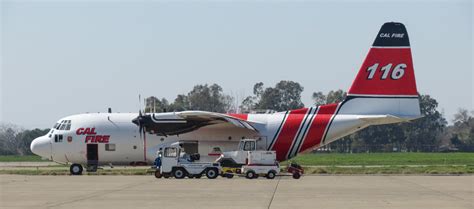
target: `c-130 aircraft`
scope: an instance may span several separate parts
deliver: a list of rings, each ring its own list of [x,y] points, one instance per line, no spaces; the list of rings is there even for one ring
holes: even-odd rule
[[[372,125],[406,122],[421,117],[417,90],[408,35],[405,27],[402,23],[388,22],[381,27],[344,101],[337,103],[268,114],[226,114],[202,111],[191,111],[155,113],[91,113],[68,116],[59,120],[49,133],[33,140],[30,147],[33,153],[53,161],[64,164],[70,164],[70,172],[74,175],[82,174],[84,165],[94,172],[97,166],[110,165],[147,165],[153,163],[158,147],[163,143],[182,142],[186,152],[200,153],[202,161],[216,159],[222,152],[236,150],[240,139],[247,138],[257,139],[257,148],[276,151],[278,161],[288,160],[300,153],[310,151]]]

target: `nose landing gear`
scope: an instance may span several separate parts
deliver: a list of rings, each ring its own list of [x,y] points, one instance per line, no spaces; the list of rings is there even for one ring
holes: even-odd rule
[[[82,165],[78,164],[72,164],[70,167],[70,174],[73,175],[82,175],[83,169]]]

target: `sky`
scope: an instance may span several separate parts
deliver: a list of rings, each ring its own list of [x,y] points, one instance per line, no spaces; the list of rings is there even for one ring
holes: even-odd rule
[[[134,1],[50,1],[0,0],[0,121],[17,125],[24,128],[50,128],[60,117],[87,112],[105,112],[109,106],[115,112],[138,112],[139,106],[138,95],[163,97],[171,101],[179,94],[187,94],[195,84],[216,83],[221,85],[226,93],[242,98],[251,94],[253,85],[261,81],[267,86],[273,86],[281,80],[291,80],[300,83],[304,88],[302,100],[306,106],[311,106],[311,94],[316,91],[326,92],[338,89],[348,90],[382,24],[390,21],[403,22],[407,28],[411,44],[418,89],[421,94],[429,94],[439,102],[439,109],[449,121],[458,108],[473,109],[473,2],[468,0],[422,1],[413,0],[393,1],[350,0],[338,1]]]

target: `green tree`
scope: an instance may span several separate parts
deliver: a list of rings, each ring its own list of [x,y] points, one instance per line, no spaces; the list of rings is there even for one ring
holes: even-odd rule
[[[312,97],[312,98],[314,102],[313,104],[316,106],[318,106],[322,105],[327,104],[327,98],[325,94],[324,96],[324,93],[320,91],[318,92],[313,92]]]
[[[264,88],[262,82],[255,84],[253,90],[254,95],[250,96],[243,100],[241,107],[245,110],[260,109],[270,109],[278,111],[282,111],[296,109],[304,107],[304,105],[301,100],[301,95],[303,88],[299,83],[291,81],[281,81],[274,86],[276,87],[270,87]]]
[[[0,127],[0,154],[3,155],[13,155],[17,154],[18,142],[16,141],[16,137],[19,131],[20,131],[18,127],[10,125],[4,124],[3,123]]]
[[[474,151],[474,117],[470,114],[469,114],[468,110],[460,108],[454,116],[452,129],[450,134],[451,136],[450,140],[453,145],[461,151]]]
[[[281,106],[282,100],[280,91],[278,89],[269,87],[264,90],[260,99],[255,105],[256,110],[257,109],[269,109],[279,111],[283,111],[288,109],[283,109]]]
[[[50,129],[44,129],[24,130],[15,125],[7,124],[2,124],[0,127],[0,155],[27,155],[32,154],[30,150],[30,145],[32,140],[36,138],[44,135],[48,133]]]
[[[170,103],[170,111],[181,111],[190,110],[190,106],[188,97],[186,95],[180,94],[180,96],[179,94],[171,105]]]
[[[302,93],[304,89],[299,83],[291,81],[279,81],[281,82],[277,83],[275,89],[276,89],[280,92],[281,96],[280,111],[285,110],[298,109],[304,107],[304,105],[301,100],[301,93]]]
[[[407,123],[403,123],[398,125],[402,126],[405,134],[406,144],[406,148],[410,151],[436,151],[440,144],[439,137],[448,123],[441,113],[437,110],[438,102],[433,98],[429,95],[420,95],[420,110],[423,117]]]
[[[33,154],[30,149],[30,145],[33,140],[38,137],[46,135],[50,130],[51,129],[34,129],[32,130],[25,130],[17,134],[16,139],[18,143],[17,153],[15,154],[24,155],[29,155]]]
[[[336,103],[340,102],[344,100],[347,94],[346,92],[340,89],[335,91],[331,90],[332,91],[328,92],[326,99],[326,104],[329,104]]]
[[[233,98],[223,93],[223,88],[216,84],[209,85],[205,84],[206,85],[198,85],[194,86],[193,90],[189,92],[187,97],[189,102],[189,108],[193,110],[199,110],[216,112],[225,113],[229,109],[232,104]]]
[[[253,110],[258,109],[257,106],[257,102],[260,101],[262,96],[264,92],[264,90],[263,86],[264,86],[263,82],[259,82],[253,85],[253,96],[249,96],[244,99],[241,103],[240,107],[242,111],[247,112],[249,112]]]
[[[318,92],[313,92],[312,96],[313,102],[314,100],[314,105],[318,106],[320,105],[336,103],[340,102],[344,100],[347,94],[346,92],[340,89],[335,91],[333,90],[329,91],[327,95],[320,91]]]
[[[146,112],[155,112],[159,113],[160,112],[169,111],[170,107],[170,105],[168,101],[164,98],[161,99],[161,100],[153,96],[146,98],[145,111]]]

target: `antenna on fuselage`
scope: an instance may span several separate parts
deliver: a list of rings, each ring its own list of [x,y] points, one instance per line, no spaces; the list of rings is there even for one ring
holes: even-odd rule
[[[141,103],[141,95],[140,94],[138,95],[139,99],[139,112],[141,112],[141,106],[142,108]]]
[[[147,101],[146,103],[146,98],[142,99],[144,100],[145,110],[144,108],[144,113],[146,113],[146,109],[148,106]]]

